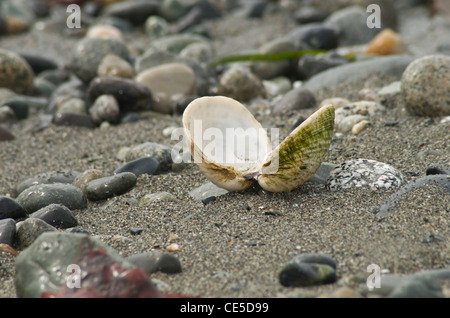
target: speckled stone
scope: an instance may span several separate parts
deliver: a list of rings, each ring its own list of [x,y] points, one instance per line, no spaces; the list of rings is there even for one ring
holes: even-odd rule
[[[111,123],[118,123],[120,114],[120,109],[119,105],[117,101],[113,95],[101,95],[98,96],[89,110],[89,113],[94,123],[98,125],[104,121]]]
[[[135,75],[135,71],[129,62],[113,54],[108,54],[103,58],[98,67],[97,74],[99,76],[113,76],[125,78],[131,78]]]
[[[79,172],[74,170],[54,170],[56,171],[51,171],[39,174],[29,178],[27,178],[20,182],[15,188],[16,194],[20,194],[24,190],[34,185],[42,184],[61,183],[72,183],[79,174]]]
[[[368,159],[356,159],[341,163],[337,168],[331,171],[326,183],[326,187],[329,189],[334,190],[356,187],[368,187],[382,189],[387,189],[400,187],[404,183],[404,178],[401,172],[388,164]]]
[[[78,175],[76,177],[73,181],[72,184],[76,186],[82,190],[84,193],[85,191],[86,185],[91,181],[100,178],[105,177],[104,173],[101,170],[97,169],[89,169],[84,171]]]
[[[8,219],[0,219],[0,244],[7,244],[11,246],[13,245],[15,233],[16,233],[16,224],[14,220],[10,218],[6,218]]]
[[[18,222],[16,229],[16,235],[15,242],[19,249],[24,249],[30,246],[39,236],[45,232],[50,232],[57,231],[57,229],[49,224],[43,220],[36,218],[28,218],[22,222]]]
[[[125,43],[120,40],[112,38],[91,38],[85,37],[78,42],[75,47],[73,57],[70,63],[70,69],[74,72],[77,77],[87,84],[95,77],[97,76],[97,70],[99,65],[105,56],[109,54],[113,54],[118,56],[127,61],[130,59],[130,53]]]
[[[450,116],[450,57],[443,55],[430,55],[415,60],[405,70],[401,79],[401,98],[406,109],[413,115],[434,117],[437,116]]]
[[[246,68],[238,66],[232,66],[221,75],[219,83],[217,90],[217,94],[226,96],[237,100],[241,102],[247,102],[254,98],[261,96],[265,96],[265,90],[261,80],[256,76],[252,72]]]
[[[40,184],[32,186],[22,191],[16,199],[17,202],[23,206],[27,213],[31,213],[52,203],[56,203],[64,205],[70,209],[84,209],[87,205],[86,197],[80,189],[70,184],[58,183],[54,183],[52,184]]]
[[[0,87],[4,87],[9,88],[15,92],[21,94],[26,94],[31,92],[33,88],[34,73],[32,69],[28,63],[21,57],[17,54],[11,51],[3,49],[0,49]]]

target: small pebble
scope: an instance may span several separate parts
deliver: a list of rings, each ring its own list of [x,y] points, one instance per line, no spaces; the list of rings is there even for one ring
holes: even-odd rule
[[[58,183],[51,184],[40,184],[32,186],[26,189],[19,194],[16,200],[29,214],[53,203],[61,204],[72,210],[80,209],[84,209],[87,205],[86,197],[80,189],[70,184]]]
[[[152,142],[146,142],[130,148],[126,153],[125,158],[126,161],[129,162],[140,158],[147,157],[153,158],[159,162],[159,167],[162,171],[166,171],[170,169],[172,165],[172,148],[166,145],[161,144]]]
[[[143,269],[146,273],[151,274],[159,271],[160,272],[171,274],[178,273],[182,271],[181,264],[179,260],[175,255],[158,251],[153,251],[145,253],[137,254],[128,257],[127,259],[130,263]]]
[[[0,244],[6,244],[12,246],[14,242],[14,237],[16,233],[16,224],[14,220],[10,218],[3,218],[1,219],[0,220]]]
[[[30,93],[33,87],[34,73],[30,65],[21,57],[17,54],[11,51],[3,49],[0,49],[0,87],[8,88],[19,94],[25,94]]]
[[[57,229],[46,222],[40,219],[36,218],[29,218],[17,224],[16,232],[15,241],[19,249],[24,249],[30,246],[39,236],[45,232],[57,231]]]
[[[389,28],[388,28],[383,30],[374,37],[369,43],[365,52],[365,53],[370,54],[386,55],[397,54],[401,53],[403,50],[403,44],[398,34]]]
[[[234,66],[225,71],[221,76],[217,90],[217,94],[226,96],[237,100],[241,102],[247,102],[254,98],[265,95],[264,84],[263,86],[262,81],[249,70],[243,67]]]
[[[159,163],[156,159],[148,157],[145,157],[137,159],[128,162],[123,165],[115,170],[114,170],[113,174],[117,174],[123,172],[132,172],[138,177],[143,174],[153,175],[158,171],[159,167]]]
[[[37,218],[42,220],[56,228],[68,228],[76,226],[78,222],[75,216],[71,210],[64,206],[60,204],[51,204],[38,210],[34,212],[29,215],[30,218]]]
[[[91,181],[87,184],[85,189],[86,197],[91,201],[95,201],[104,200],[112,197],[121,195],[129,191],[136,186],[137,179],[136,175],[130,172],[122,172],[114,175],[96,179]]]
[[[26,216],[26,212],[24,208],[15,200],[12,198],[4,196],[0,196],[0,220],[6,219],[10,218],[13,219],[21,218]]]
[[[333,283],[336,281],[336,273],[334,269],[328,265],[319,264],[313,263],[315,264],[300,262],[291,262],[283,267],[279,274],[279,280],[282,285],[286,287],[299,287],[310,286]]]
[[[295,88],[285,94],[281,100],[277,102],[273,110],[273,114],[285,114],[292,111],[303,109],[307,109],[312,108],[316,106],[316,101],[315,97],[313,93],[307,89],[300,87],[299,88]]]
[[[0,126],[0,142],[3,141],[10,141],[15,139],[15,137],[13,133],[8,129],[5,127],[1,125]]]
[[[195,75],[192,69],[187,65],[179,63],[169,63],[153,67],[140,72],[136,77],[136,82],[142,84],[150,90],[152,94],[154,102],[152,106],[152,110],[166,114],[170,114],[174,112],[176,104],[182,98],[196,94],[196,88]]]
[[[113,95],[99,95],[95,100],[93,104],[89,109],[89,113],[94,123],[98,125],[103,122],[106,121],[110,123],[118,123],[120,114],[120,109],[119,105],[117,101]]]
[[[97,74],[99,77],[106,76],[112,76],[124,78],[131,78],[135,75],[135,71],[129,62],[120,57],[113,54],[107,54],[101,61],[99,65],[97,70]]]

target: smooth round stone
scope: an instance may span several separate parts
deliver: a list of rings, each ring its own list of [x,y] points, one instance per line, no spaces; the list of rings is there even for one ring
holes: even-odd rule
[[[99,77],[108,76],[112,76],[124,78],[132,78],[135,74],[134,70],[129,62],[117,56],[112,54],[108,54],[103,58],[98,67],[97,74]]]
[[[249,70],[243,67],[237,66],[233,66],[224,72],[220,78],[219,84],[217,88],[217,94],[225,96],[230,97],[244,103],[249,101],[257,97],[265,95],[265,90],[262,81]]]
[[[15,139],[15,137],[13,133],[8,129],[5,127],[0,125],[0,142],[3,141],[10,141]]]
[[[98,96],[89,110],[89,114],[90,114],[93,121],[97,125],[105,121],[112,123],[118,123],[120,114],[120,109],[119,105],[117,101],[113,95],[101,95]]]
[[[94,101],[99,95],[113,95],[119,104],[121,111],[127,112],[132,111],[145,110],[150,108],[152,103],[152,95],[149,89],[145,86],[133,80],[119,77],[106,76],[104,77],[98,77],[92,80],[87,91],[88,100]]]
[[[211,45],[209,43],[205,42],[200,42],[196,43],[193,43],[189,45],[188,45],[180,52],[180,56],[183,57],[196,60],[200,63],[205,63],[211,60],[213,56],[213,49]]]
[[[9,106],[5,105],[6,106],[0,106],[0,123],[11,122],[12,122],[17,119],[13,110]],[[4,129],[7,127],[1,127]],[[0,139],[1,141],[1,136]]]
[[[159,167],[159,163],[156,159],[148,157],[143,157],[126,163],[112,172],[116,174],[124,172],[130,172],[134,173],[137,177],[143,174],[153,175],[158,171]]]
[[[298,73],[301,78],[307,79],[319,73],[328,69],[348,63],[347,59],[343,57],[336,55],[329,54],[321,56],[311,55],[306,55],[299,59],[298,66]]]
[[[121,195],[129,191],[136,186],[137,179],[136,175],[130,172],[124,172],[117,174],[97,179],[89,182],[86,186],[85,190],[86,196],[89,200],[94,201],[104,200],[116,196]]]
[[[185,1],[175,0],[162,0],[160,6],[159,10],[159,14],[164,18],[169,21],[174,21],[180,18],[185,14],[186,14],[188,10],[188,6],[184,3],[183,2]]]
[[[351,115],[341,118],[343,119],[337,119],[340,121],[336,121],[336,130],[343,133],[347,133],[353,130],[354,127],[360,123],[363,122],[367,121],[368,117],[363,115],[355,114],[356,115]]]
[[[359,6],[350,6],[332,13],[324,22],[324,24],[337,27],[340,29],[339,45],[343,46],[347,46],[367,43],[375,37],[380,30],[379,28],[368,28],[367,23],[368,15],[365,9]]]
[[[112,16],[120,18],[128,21],[136,25],[143,24],[149,16],[157,14],[159,10],[159,6],[158,0],[136,0],[132,1],[127,1],[114,3],[107,6],[101,11],[101,16]]]
[[[68,228],[76,226],[78,222],[75,216],[72,211],[63,205],[59,204],[51,204],[38,210],[34,212],[29,215],[30,218],[36,218],[40,219],[53,226],[57,228]]]
[[[91,38],[85,37],[76,44],[74,51],[73,57],[70,63],[69,67],[79,79],[85,83],[89,83],[93,78],[97,76],[97,70],[99,65],[105,56],[109,54],[113,54],[118,56],[127,61],[130,61],[130,54],[128,48],[124,42],[120,40],[112,38]]]
[[[14,219],[24,217],[26,216],[26,212],[24,208],[15,200],[11,198],[4,196],[0,196],[0,220],[7,219],[9,218]]]
[[[34,90],[33,94],[37,96],[50,97],[54,91],[55,91],[56,87],[54,84],[47,80],[39,77],[35,77],[33,81]]]
[[[180,262],[177,257],[172,254],[156,251],[151,252],[136,254],[131,256],[127,258],[127,261],[138,267],[142,269],[149,274],[157,272],[161,272],[170,274],[182,272],[182,267]]]
[[[302,7],[295,11],[294,16],[295,20],[300,24],[312,23],[316,22],[320,22],[327,18],[329,14],[329,11],[320,9],[313,6],[302,6]]]
[[[58,68],[58,64],[53,61],[43,56],[38,55],[29,53],[20,53],[20,55],[28,64],[36,75],[44,71],[57,69]]]
[[[123,38],[122,32],[117,28],[111,25],[109,25],[103,24],[105,25],[96,25],[90,26],[86,33],[86,37],[97,38],[114,38],[120,40],[124,39]]]
[[[441,283],[438,279],[425,275],[416,274],[406,279],[389,294],[389,298],[444,298],[442,291]]]
[[[29,187],[20,193],[16,200],[28,213],[34,212],[44,207],[53,203],[61,204],[72,210],[83,209],[87,207],[87,201],[85,196],[80,189],[70,184],[58,183],[51,184],[40,184]]]
[[[62,112],[75,112],[82,113],[86,112],[87,108],[86,103],[83,99],[76,97],[72,97],[63,102],[58,108],[57,111]]]
[[[281,100],[277,102],[273,110],[273,114],[285,114],[289,112],[297,110],[304,109],[312,108],[316,106],[316,100],[314,94],[309,90],[302,87],[298,87],[300,88],[295,88],[285,94]]]
[[[54,171],[46,172],[24,180],[15,187],[16,194],[19,194],[26,189],[32,186],[40,184],[64,183],[69,184],[73,182],[75,178],[79,175],[79,171],[69,170],[63,171]]]
[[[149,206],[153,203],[158,201],[171,202],[176,202],[177,200],[175,196],[170,193],[166,192],[156,192],[158,193],[153,193],[144,195],[140,200],[139,202],[139,206]]]
[[[314,264],[303,262],[290,262],[283,267],[279,274],[279,280],[282,285],[286,287],[300,287],[334,283],[336,280],[336,272],[331,266],[327,265],[314,263]]]
[[[40,219],[36,218],[29,218],[17,224],[15,241],[19,249],[24,249],[28,247],[42,234],[46,232],[50,232],[57,231],[57,229],[46,222]]]
[[[170,170],[173,162],[172,159],[172,148],[166,145],[150,142],[146,142],[133,147],[128,150],[125,156],[125,160],[128,162],[144,157],[148,157],[153,158],[158,161],[160,165],[160,169],[163,171]]]
[[[401,172],[388,164],[368,159],[356,159],[341,163],[337,168],[331,171],[326,184],[327,188],[333,190],[344,189],[354,187],[367,187],[381,189],[399,188],[403,184],[404,178]]]
[[[337,264],[336,260],[329,256],[330,255],[319,253],[303,253],[305,254],[300,254],[294,257],[291,261],[292,262],[301,263],[305,263],[320,264],[327,265],[331,267],[335,270],[337,266]]]
[[[302,50],[306,48],[329,50],[333,49],[337,47],[339,42],[339,31],[336,27],[332,26],[328,26],[320,23],[311,23],[299,27],[291,31],[287,34],[285,38],[293,43],[298,50]]]
[[[86,185],[91,181],[97,179],[104,177],[105,177],[104,173],[100,170],[96,169],[88,169],[76,176],[72,183],[73,185],[79,188],[84,192],[85,192]]]
[[[170,114],[174,112],[177,101],[187,96],[196,95],[196,88],[195,75],[192,69],[187,65],[180,63],[170,63],[150,68],[139,73],[136,77],[137,82],[147,87],[151,91],[154,102],[152,108],[153,110],[161,113]]]
[[[0,244],[7,244],[11,246],[12,246],[14,242],[14,238],[16,231],[16,224],[14,220],[10,218],[6,218],[4,219],[0,219]]]
[[[27,94],[31,92],[33,88],[34,73],[32,69],[28,63],[21,57],[17,54],[11,51],[3,49],[0,49],[0,87],[8,88],[19,94]]]
[[[159,51],[165,51],[177,54],[181,52],[184,48],[193,43],[208,42],[208,40],[204,37],[199,35],[188,33],[182,33],[180,34],[175,34],[169,35],[153,40],[149,48],[158,50]]]
[[[282,61],[276,62],[270,61],[272,62],[256,62],[252,63],[251,67],[251,71],[261,79],[270,79],[274,78],[278,76],[285,75],[290,70],[291,66],[291,61]],[[296,49],[293,43],[285,39],[276,39],[264,45],[259,49],[259,53],[264,54],[268,54],[283,53],[293,51],[297,50]]]
[[[63,126],[77,126],[89,128],[95,128],[96,126],[91,117],[86,113],[74,112],[70,112],[64,111],[66,112],[57,112],[54,117],[52,122],[56,125]]]
[[[450,56],[442,55],[430,55],[415,60],[405,70],[401,79],[401,98],[406,109],[413,115],[434,117],[437,116],[446,116],[450,115],[450,91],[449,87],[450,79]]]
[[[156,38],[158,38],[169,34],[170,32],[170,26],[168,22],[163,18],[159,16],[155,15],[147,18],[145,22],[144,27],[145,32],[151,39]]]

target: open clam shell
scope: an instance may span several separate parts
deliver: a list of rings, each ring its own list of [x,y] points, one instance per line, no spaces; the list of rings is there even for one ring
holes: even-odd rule
[[[273,192],[289,191],[296,188],[309,179],[319,167],[329,147],[334,128],[334,109],[332,105],[325,106],[318,110],[299,126],[274,149],[266,131],[245,106],[231,98],[220,96],[197,98],[189,104],[183,115],[183,122],[185,137],[193,158],[205,176],[215,184],[230,191],[238,191],[247,189],[256,181],[266,190]]]

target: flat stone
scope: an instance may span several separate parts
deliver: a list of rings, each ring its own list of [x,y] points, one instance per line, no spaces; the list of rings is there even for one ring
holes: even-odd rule
[[[208,182],[203,185],[190,191],[189,194],[194,200],[200,201],[213,197],[217,197],[224,194],[228,193],[228,191],[224,189],[217,186],[211,182]]]
[[[310,286],[333,283],[336,281],[336,272],[331,266],[327,265],[320,264],[314,263],[314,264],[302,262],[290,262],[283,267],[279,274],[279,280],[282,285],[286,287],[299,287]]]
[[[137,178],[135,174],[130,172],[123,172],[118,174],[97,179],[89,182],[86,186],[85,190],[86,196],[89,200],[93,201],[104,200],[116,196],[121,195],[129,191],[136,186]]]
[[[317,102],[313,93],[307,89],[302,87],[298,87],[300,88],[295,88],[285,94],[280,101],[277,101],[273,111],[274,114],[285,114],[292,111],[311,108],[315,107]]]
[[[125,161],[129,162],[140,158],[147,157],[153,158],[159,162],[160,167],[161,171],[166,171],[171,169],[173,161],[172,160],[172,148],[166,145],[161,144],[152,142],[146,142],[130,148],[127,152],[125,156]]]
[[[95,128],[96,126],[91,117],[91,116],[86,113],[76,112],[71,112],[65,111],[63,112],[57,112],[53,118],[53,122],[55,125],[64,126],[73,126],[91,128]]]

